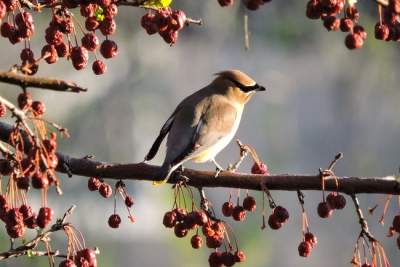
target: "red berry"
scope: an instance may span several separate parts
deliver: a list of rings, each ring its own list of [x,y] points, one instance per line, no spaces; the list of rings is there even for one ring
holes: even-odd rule
[[[86,67],[88,60],[89,57],[88,52],[86,48],[82,46],[75,46],[77,47],[73,47],[71,51],[71,57],[72,63],[74,67],[76,70],[80,70]]]
[[[101,60],[95,60],[93,63],[92,68],[93,72],[97,75],[101,75],[105,73],[107,69],[107,67],[105,63]]]
[[[367,33],[364,28],[363,26],[359,25],[355,25],[353,28],[353,33],[355,34],[359,34],[362,38],[364,40],[368,39],[367,38]]]
[[[273,210],[273,214],[277,217],[277,220],[281,223],[286,223],[289,218],[289,213],[285,208],[281,206],[278,206]]]
[[[77,267],[73,260],[69,259],[65,259],[67,260],[62,260],[64,261],[60,262],[59,267]]]
[[[99,40],[95,33],[91,32],[89,32],[84,35],[81,40],[82,44],[82,46],[86,48],[86,49],[90,51],[94,51],[99,45]]]
[[[44,207],[40,208],[37,218],[37,224],[40,228],[44,228],[49,225],[52,220],[54,213],[54,212],[51,208],[47,207]]]
[[[63,42],[63,33],[55,27],[51,27],[50,25],[50,27],[46,29],[45,34],[46,32],[45,36],[46,42],[51,45],[57,45]]]
[[[175,212],[171,211],[165,213],[163,219],[163,223],[165,227],[170,228],[174,227],[177,221],[176,214]]]
[[[303,257],[307,257],[311,255],[312,246],[311,245],[309,242],[304,241],[299,244],[298,249],[299,255]]]
[[[276,230],[280,229],[282,227],[282,223],[279,220],[275,214],[271,214],[269,217],[268,221],[268,225],[269,225],[271,229]]]
[[[334,199],[335,204],[335,208],[338,209],[343,209],[346,205],[346,200],[344,196],[340,194],[337,194]]]
[[[13,163],[12,165],[11,161],[4,159],[0,159],[0,172],[2,175],[7,176],[11,174],[13,172],[14,168]]]
[[[177,223],[174,227],[174,231],[175,235],[179,238],[183,238],[184,237],[188,234],[188,230],[185,225],[184,223]]]
[[[48,187],[49,183],[48,177],[46,175],[42,175],[42,174],[37,172],[32,176],[32,180],[31,180],[33,188],[40,189],[42,189]]]
[[[214,235],[215,233],[216,232],[212,229],[211,224],[211,222],[208,222],[208,223],[202,226],[202,230],[203,234],[207,237],[210,237]]]
[[[258,9],[262,3],[262,1],[258,0],[242,0],[242,2],[245,6],[248,9],[254,11]]]
[[[235,256],[231,253],[226,251],[222,253],[222,261],[225,266],[229,267],[234,265],[235,263]]]
[[[217,251],[213,252],[212,252],[209,257],[208,260],[210,267],[222,267],[223,265],[222,257],[222,253]]]
[[[56,62],[58,59],[57,50],[56,50],[54,45],[52,45],[48,44],[44,46],[41,51],[41,55],[45,60],[48,64],[52,64]]]
[[[243,201],[243,208],[248,211],[253,212],[256,210],[256,202],[255,198],[251,196],[247,196]]]
[[[392,225],[394,230],[399,233],[400,233],[400,215],[396,215],[393,219]]]
[[[225,227],[223,222],[219,221],[214,223],[211,226],[212,230],[213,228],[214,234],[215,235],[217,235],[223,237],[225,232]]]
[[[119,215],[117,214],[113,214],[109,217],[108,221],[108,225],[112,228],[119,228],[120,222],[121,224],[121,219]]]
[[[244,262],[246,259],[246,257],[243,251],[237,250],[239,251],[236,251],[234,255],[235,257],[235,262]]]
[[[80,12],[83,17],[90,17],[94,16],[95,11],[96,7],[95,4],[89,3],[87,4],[81,4],[80,8]]]
[[[161,32],[160,33],[160,34],[164,41],[169,44],[172,45],[176,43],[179,35],[179,33],[178,31],[170,30],[166,30]]]
[[[98,28],[100,24],[95,17],[88,17],[85,22],[85,28],[89,31],[94,31]]]
[[[315,247],[317,244],[318,243],[317,238],[315,235],[310,232],[306,232],[304,237],[306,242],[310,243],[312,247]]]
[[[141,25],[146,31],[149,35],[150,35],[154,34],[158,32],[158,27],[156,23],[156,17],[153,13],[147,12],[149,13],[144,14],[141,19]]]
[[[20,55],[21,60],[24,62],[33,63],[35,61],[33,52],[32,50],[28,48],[24,48],[21,52]]]
[[[15,29],[13,25],[7,22],[3,22],[1,25],[0,32],[1,32],[1,36],[5,38],[9,38]]]
[[[22,176],[22,177],[17,178],[17,187],[22,190],[28,190],[29,188],[29,178],[27,177]]]
[[[24,220],[25,220],[33,215],[33,212],[32,207],[26,204],[24,204],[19,208],[19,212],[20,211],[22,215]]]
[[[20,109],[26,109],[30,107],[32,103],[32,96],[30,92],[26,92],[24,93],[20,93],[18,96],[18,100],[17,98],[18,105]]]
[[[202,226],[206,224],[208,221],[208,217],[206,213],[202,211],[194,211],[193,213],[193,217],[195,222],[198,226]]]
[[[232,216],[233,211],[234,207],[232,202],[228,201],[230,202],[225,202],[222,206],[222,212],[224,216],[228,217]]]
[[[172,211],[176,214],[177,221],[183,221],[187,215],[187,213],[186,209],[181,208],[177,208]]]
[[[115,57],[118,53],[118,47],[116,43],[114,41],[110,40],[104,40],[101,45],[100,50],[100,52],[104,58],[108,59],[109,58]]]
[[[197,235],[192,236],[191,240],[191,244],[192,248],[197,249],[201,247],[202,247],[203,241],[201,237],[202,236],[195,234]]]
[[[46,108],[43,102],[39,101],[34,101],[32,104],[32,109],[34,113],[36,116],[40,116],[44,114],[46,110]]]
[[[379,40],[387,40],[389,37],[390,32],[389,27],[385,24],[381,24],[378,22],[375,26],[375,38]]]
[[[7,109],[4,103],[0,103],[0,117],[4,117],[6,114]]]
[[[322,218],[327,218],[331,216],[333,212],[332,208],[331,208],[327,202],[320,202],[317,209],[318,215]]]
[[[55,46],[57,53],[58,56],[62,58],[62,57],[66,57],[69,53],[69,47],[65,42],[61,42],[61,43]]]
[[[362,47],[364,42],[363,38],[358,34],[354,34],[354,33],[352,34],[348,34],[345,39],[345,44],[347,48],[351,50],[356,49],[358,49]]]
[[[209,248],[213,249],[217,248],[221,246],[223,242],[223,236],[221,236],[216,234],[212,236],[206,236],[206,246]]]
[[[327,16],[323,18],[324,23],[324,27],[329,31],[337,31],[339,29],[340,25],[340,20],[334,16]]]
[[[357,9],[354,5],[349,5],[346,9],[345,14],[346,12],[346,16],[350,18],[350,19],[354,21],[358,21],[360,15]]]
[[[7,223],[6,227],[7,233],[11,238],[18,238],[22,237],[25,233],[25,228],[23,223],[22,224],[8,225]]]
[[[306,12],[306,16],[311,19],[318,19],[321,17],[322,13],[322,7],[319,1],[317,0],[310,0],[307,4]]]
[[[351,19],[347,18],[342,18],[340,21],[340,28],[342,32],[347,32],[351,31],[351,30],[353,27],[353,21]]]
[[[326,201],[332,209],[335,209],[336,207],[335,198],[337,194],[336,192],[332,192],[328,194],[326,198]]]
[[[105,7],[109,6],[112,2],[112,0],[96,0],[96,2],[99,6],[104,7]]]
[[[90,248],[85,248],[77,252],[75,258],[75,263],[76,263],[78,267],[85,267],[87,266],[80,264],[85,261],[86,261],[88,265],[87,267],[96,267],[97,265],[96,254],[94,250]]]
[[[269,171],[267,165],[266,165],[263,163],[262,162],[258,163],[255,162],[252,167],[251,172],[253,174],[258,174],[269,175]]]
[[[239,206],[235,206],[233,210],[232,215],[233,219],[237,221],[243,221],[245,219],[246,215],[246,211],[242,206],[238,205]]]
[[[183,221],[184,224],[187,229],[194,229],[196,225],[194,214],[195,213],[191,212],[186,216],[185,217]]]
[[[107,17],[113,18],[114,17],[118,14],[118,8],[116,4],[113,3],[111,4],[104,9],[104,15]]]
[[[126,196],[125,200],[124,201],[126,206],[128,207],[132,207],[134,203],[133,197],[131,196]]]
[[[235,0],[218,0],[218,3],[222,6],[224,7],[227,6],[233,5],[234,1]]]
[[[113,191],[111,186],[108,184],[103,182],[100,186],[99,190],[100,194],[105,198],[108,198],[112,196],[112,191]]]
[[[182,29],[185,25],[187,18],[185,13],[181,10],[174,10],[171,15],[170,25],[169,25],[172,30],[178,31]]]
[[[90,177],[88,181],[88,189],[91,191],[95,191],[99,190],[100,187],[102,183],[99,178],[95,177]]]
[[[24,219],[23,215],[20,211],[19,208],[13,208],[9,209],[6,215],[6,224],[9,225],[23,224]]]
[[[106,17],[100,24],[100,30],[103,35],[112,35],[116,30],[116,24],[113,18],[109,17]]]

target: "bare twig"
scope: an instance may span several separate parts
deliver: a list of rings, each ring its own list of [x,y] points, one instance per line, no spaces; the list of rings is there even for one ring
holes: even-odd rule
[[[67,92],[73,92],[77,93],[82,92],[86,92],[87,88],[81,87],[72,82],[62,81],[64,80],[55,79],[40,77],[34,77],[18,74],[14,71],[0,71],[0,82],[12,84],[17,85],[23,88],[31,87],[51,90]]]
[[[362,211],[360,207],[359,201],[356,195],[354,194],[350,194],[350,195],[355,206],[356,212],[359,219],[359,223],[361,227],[361,231],[360,236],[365,235],[371,242],[376,240],[370,232],[368,226],[367,222],[364,217]]]

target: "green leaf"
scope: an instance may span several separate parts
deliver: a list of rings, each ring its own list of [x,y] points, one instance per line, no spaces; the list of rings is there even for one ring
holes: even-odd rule
[[[170,5],[172,2],[172,0],[148,0],[144,2],[144,6],[146,6],[154,8],[161,8],[170,6]]]

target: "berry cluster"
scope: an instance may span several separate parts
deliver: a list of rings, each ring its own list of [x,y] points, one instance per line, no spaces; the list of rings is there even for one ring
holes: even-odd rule
[[[239,199],[238,197],[236,206],[234,206],[230,199],[222,205],[222,214],[226,217],[231,217],[236,221],[243,221],[246,217],[247,212],[254,212],[256,209],[256,201],[254,197],[248,195],[244,198],[242,206],[239,203]]]
[[[175,10],[168,7],[155,10],[150,10],[142,16],[141,21],[141,25],[146,31],[150,35],[157,33],[161,36],[166,43],[172,45],[176,43],[179,35],[179,31],[187,24],[187,18],[185,13],[181,10]]]
[[[328,218],[332,216],[333,212],[335,209],[340,210],[344,208],[346,204],[346,200],[344,196],[335,192],[329,193],[325,200],[327,201],[323,201],[318,204],[317,211],[318,215],[322,218]]]
[[[243,5],[248,9],[254,11],[259,9],[261,5],[263,5],[268,2],[271,2],[271,0],[242,0]],[[234,0],[218,0],[218,2],[221,6],[225,7],[226,6],[230,6],[234,4]]]
[[[383,9],[383,15],[382,12],[382,7],[379,7],[379,20],[376,24],[374,34],[376,39],[386,41],[400,41],[400,24],[399,20],[400,6],[397,1],[389,1],[390,5]]]
[[[281,206],[278,206],[274,208],[272,213],[269,217],[268,221],[268,225],[269,225],[271,229],[276,230],[280,229],[283,225],[283,224],[287,222],[289,218],[289,213],[285,208]]]
[[[303,241],[299,244],[298,248],[298,252],[301,257],[309,257],[311,254],[312,249],[317,245],[317,239],[315,235],[310,232],[306,232],[303,237]]]

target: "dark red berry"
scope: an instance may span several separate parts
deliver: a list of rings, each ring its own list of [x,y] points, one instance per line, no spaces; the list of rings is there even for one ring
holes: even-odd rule
[[[96,7],[95,4],[89,3],[87,4],[81,4],[80,8],[80,12],[83,17],[90,17],[94,16]]]
[[[209,220],[207,214],[205,212],[201,211],[194,211],[193,214],[194,221],[198,226],[202,226],[206,224],[208,221]]]
[[[100,75],[105,73],[107,69],[107,67],[105,63],[101,60],[95,60],[93,63],[92,68],[93,72],[97,75]]]
[[[248,211],[253,212],[256,210],[256,202],[255,198],[251,196],[248,196],[244,198],[243,203],[243,208]]]
[[[76,70],[80,70],[86,67],[89,58],[88,51],[85,47],[81,46],[76,46],[71,49],[71,58],[73,66]]]
[[[184,223],[177,223],[174,227],[174,231],[175,235],[179,238],[182,238],[186,236],[188,232],[188,230],[185,225]]]
[[[17,98],[18,105],[20,109],[26,109],[30,107],[32,103],[32,96],[30,92],[26,92],[24,93],[20,93],[18,96],[18,100]]]
[[[269,171],[267,165],[265,165],[265,164],[261,162],[259,163],[255,162],[252,167],[251,172],[253,174],[258,174],[269,175]]]
[[[14,167],[11,161],[4,159],[0,159],[0,173],[5,176],[7,176],[11,174],[13,172],[14,168]]]
[[[118,53],[118,47],[116,43],[114,41],[110,40],[104,40],[101,45],[100,50],[100,52],[104,58],[108,59],[109,58],[115,57]]]
[[[22,224],[6,225],[7,234],[12,238],[18,238],[22,237],[25,233],[25,228],[23,222]]]
[[[99,45],[99,40],[95,33],[91,32],[89,32],[84,35],[81,40],[82,42],[82,46],[86,48],[86,49],[90,51],[94,51]]]
[[[63,42],[63,33],[55,27],[50,27],[48,28],[47,28],[45,32],[46,32],[45,37],[47,43],[53,45],[57,45]]]
[[[354,5],[349,5],[346,9],[346,11],[345,12],[347,17],[354,21],[358,21],[360,15],[357,9]]]
[[[3,22],[1,25],[0,32],[1,32],[1,36],[5,38],[9,38],[15,29],[13,25],[7,22]]]
[[[47,207],[40,208],[36,221],[37,219],[37,224],[40,228],[44,228],[49,225],[53,218],[54,212],[51,208]]]
[[[222,206],[222,212],[224,216],[228,217],[232,216],[233,211],[234,207],[232,202],[228,201],[230,202],[225,202]]]
[[[6,224],[9,225],[23,224],[24,219],[23,215],[20,211],[19,208],[13,208],[9,209],[6,215]]]
[[[156,17],[153,13],[147,12],[149,13],[144,14],[141,19],[141,25],[146,31],[149,35],[150,35],[154,34],[158,32],[158,26],[156,23]]]
[[[318,215],[322,218],[327,218],[331,216],[333,212],[332,208],[331,208],[327,202],[320,202],[317,209]]]
[[[27,177],[22,176],[17,178],[17,187],[22,190],[28,190],[29,188],[29,178]]]
[[[233,219],[237,221],[243,221],[245,219],[246,215],[246,211],[242,206],[238,205],[239,206],[235,206],[233,210],[232,215]]]
[[[271,229],[276,230],[280,229],[282,227],[282,223],[279,220],[275,214],[271,214],[268,219],[268,225],[269,225]]]
[[[181,10],[174,10],[171,15],[170,23],[169,27],[173,30],[178,31],[182,29],[185,25],[187,18],[185,13]]]
[[[352,33],[354,34],[348,34],[345,39],[345,44],[347,48],[351,50],[356,49],[358,49],[362,47],[364,42],[363,38],[358,34]]]
[[[61,261],[59,265],[59,267],[77,267],[73,260],[69,259],[67,259],[62,261]]]
[[[222,6],[224,7],[227,6],[233,5],[234,1],[235,0],[218,0],[218,3]]]
[[[89,31],[94,31],[98,28],[100,24],[95,17],[88,17],[85,22],[85,28]]]
[[[393,228],[396,232],[400,233],[400,215],[395,215],[397,216],[394,216],[392,224]]]
[[[201,247],[202,247],[203,241],[201,237],[202,236],[195,234],[197,235],[192,236],[191,240],[191,244],[192,248],[197,249]]]
[[[124,201],[126,206],[128,207],[132,207],[134,203],[134,200],[132,196],[126,196],[125,200]]]
[[[281,223],[286,223],[289,218],[289,213],[285,208],[281,206],[276,206],[278,207],[274,208],[273,213],[277,218],[277,220]]]
[[[186,209],[181,208],[177,208],[172,211],[176,214],[176,217],[177,221],[183,221],[187,215],[187,213]]]
[[[329,31],[337,31],[339,29],[340,25],[340,20],[334,16],[327,16],[323,19],[324,23],[324,27]]]
[[[42,175],[42,174],[37,172],[33,175],[31,180],[33,188],[40,189],[42,189],[48,187],[49,183],[48,177],[46,175]]]
[[[217,251],[213,252],[212,252],[209,257],[208,260],[210,267],[222,267],[223,265],[222,257],[222,253]]]
[[[105,198],[108,198],[112,196],[112,191],[113,193],[112,187],[108,184],[103,182],[100,186],[99,191],[101,195]]]
[[[35,101],[33,102],[32,103],[32,109],[34,113],[36,116],[40,116],[44,114],[46,110],[46,107],[43,102],[39,101]]]
[[[21,52],[20,55],[21,60],[24,62],[33,63],[35,61],[33,52],[32,50],[28,48],[24,48]]]
[[[338,209],[343,209],[346,205],[346,200],[344,196],[340,194],[337,194],[334,199],[335,204],[335,208]]]
[[[235,262],[244,262],[246,259],[245,253],[243,251],[237,250],[239,251],[236,251],[234,255],[235,257]]]
[[[310,243],[312,247],[315,247],[317,244],[318,243],[317,238],[315,235],[310,232],[306,232],[304,237],[306,242]]]
[[[378,22],[375,26],[375,38],[379,40],[387,40],[389,37],[390,32],[389,27],[385,24],[381,24]]]
[[[165,213],[163,219],[163,223],[165,227],[170,228],[174,227],[177,221],[176,217],[176,213],[172,211],[170,211]]]
[[[112,35],[116,30],[116,24],[113,18],[109,17],[107,17],[100,23],[100,27],[99,28],[102,34],[105,35]]]
[[[165,42],[171,45],[175,44],[177,41],[179,34],[179,32],[178,31],[170,30],[166,30],[162,32],[159,33]]]
[[[33,215],[33,212],[32,207],[26,204],[24,204],[20,206],[19,210],[21,213],[23,217],[23,220],[25,220]]]
[[[119,228],[119,226],[121,223],[121,219],[119,215],[117,214],[113,214],[109,217],[108,221],[108,225],[112,228]]]
[[[353,26],[353,21],[351,19],[347,18],[342,18],[340,21],[340,28],[342,32],[348,32],[352,30]]]
[[[258,9],[262,3],[262,1],[260,0],[242,0],[242,2],[247,9],[254,11]]]
[[[90,177],[88,181],[88,189],[91,191],[95,191],[99,190],[100,187],[102,183],[99,178],[95,177]]]
[[[67,57],[65,56],[69,55],[69,47],[65,42],[61,42],[61,43],[55,46],[57,53],[58,56],[62,58],[63,57]]]
[[[365,30],[363,26],[359,25],[355,25],[353,28],[353,32],[354,34],[358,34],[363,38],[361,39],[366,40],[367,36],[367,32]]]
[[[44,46],[41,51],[41,55],[45,60],[48,64],[52,64],[56,62],[58,59],[58,55],[54,45],[53,45],[48,44]]]
[[[209,248],[213,249],[217,248],[221,246],[223,242],[223,236],[221,236],[216,234],[212,236],[206,236],[206,246]]]
[[[76,263],[78,267],[96,267],[97,265],[96,254],[94,250],[90,248],[85,248],[77,252],[75,258],[75,263]],[[81,264],[86,261],[87,263],[87,265]]]
[[[332,192],[328,194],[326,198],[326,201],[332,209],[335,209],[336,207],[335,198],[337,194],[336,192]]]
[[[231,252],[227,252],[227,251],[222,253],[222,261],[225,266],[230,267],[234,265],[235,263],[235,257]]]
[[[309,0],[309,2],[307,4],[306,12],[306,16],[310,19],[318,19],[321,17],[322,13],[322,6],[318,0]]]
[[[107,17],[113,18],[114,17],[118,14],[118,8],[116,4],[113,3],[111,4],[104,9],[104,15]]]
[[[309,242],[304,241],[299,244],[298,249],[299,255],[303,257],[307,257],[311,255],[312,246],[311,245]]]

